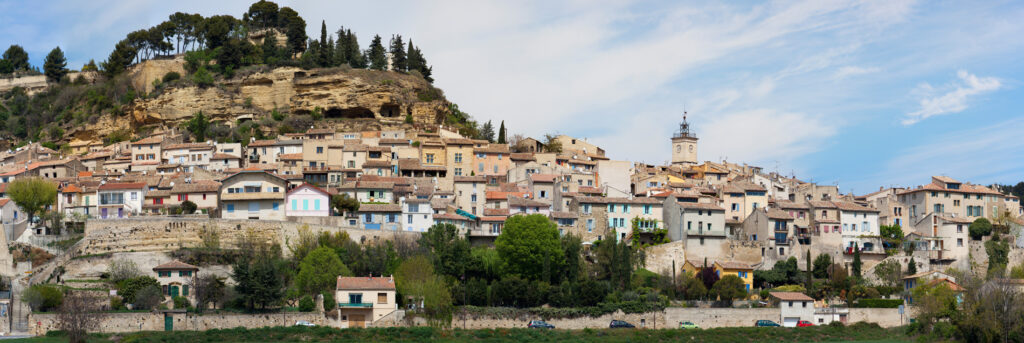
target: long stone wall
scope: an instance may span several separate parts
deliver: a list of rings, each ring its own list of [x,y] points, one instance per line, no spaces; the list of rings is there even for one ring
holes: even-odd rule
[[[244,236],[250,233],[270,243],[285,245],[296,240],[300,229],[307,228],[312,232],[347,232],[354,241],[362,243],[371,243],[394,239],[397,236],[409,236],[413,239],[418,239],[420,233],[371,230],[366,230],[288,221],[270,221],[165,217],[138,217],[122,219],[90,220],[86,222],[84,243],[78,255],[124,252],[169,251],[185,247],[195,247],[202,243],[200,232],[211,231],[218,233],[221,247],[234,249]],[[288,255],[288,249],[283,250]]]
[[[272,326],[292,326],[298,321],[305,321],[318,325],[325,325],[329,324],[323,314],[318,312],[298,313],[242,314],[212,314],[198,315],[193,313],[169,312],[166,315],[173,317],[173,330],[204,330],[237,328],[235,327],[256,328]],[[108,313],[103,315],[101,323],[98,328],[97,332],[112,333],[147,331],[161,331],[165,330],[165,312],[131,312],[129,313]],[[37,335],[42,335],[49,331],[57,330],[57,315],[53,313],[34,313],[29,315],[30,333]]]

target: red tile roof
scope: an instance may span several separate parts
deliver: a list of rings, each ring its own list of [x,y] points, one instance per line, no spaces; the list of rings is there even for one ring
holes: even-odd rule
[[[175,260],[159,265],[153,268],[154,271],[163,270],[196,270],[200,269],[196,266],[185,263],[178,260]]]
[[[99,186],[99,190],[115,190],[136,189],[142,189],[146,187],[146,183],[140,182],[133,183],[109,183]]]
[[[810,297],[805,294],[798,292],[770,292],[771,296],[779,299],[785,301],[814,301],[814,299]]]
[[[346,277],[338,276],[337,281],[337,290],[395,290],[396,286],[393,277]]]

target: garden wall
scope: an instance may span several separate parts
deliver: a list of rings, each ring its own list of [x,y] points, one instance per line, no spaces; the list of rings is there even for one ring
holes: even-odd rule
[[[239,327],[256,328],[271,326],[292,326],[298,321],[306,321],[318,325],[324,325],[328,324],[323,314],[316,312],[302,313],[292,312],[265,314],[212,314],[198,315],[191,313],[167,312],[173,319],[173,330],[197,330],[226,329]],[[112,333],[146,331],[164,331],[165,314],[161,312],[130,312],[126,313],[109,313],[105,314],[97,331],[101,332]],[[56,313],[34,313],[29,315],[30,333],[37,335],[42,335],[51,330],[56,330]]]

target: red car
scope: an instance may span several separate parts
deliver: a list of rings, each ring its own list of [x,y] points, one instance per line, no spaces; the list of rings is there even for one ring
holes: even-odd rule
[[[797,327],[810,327],[815,325],[809,321],[804,320],[800,320],[797,324]]]

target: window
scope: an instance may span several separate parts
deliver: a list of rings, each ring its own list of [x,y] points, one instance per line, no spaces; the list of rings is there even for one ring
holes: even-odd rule
[[[454,156],[454,162],[457,163],[461,163],[462,161],[462,153],[455,153]]]
[[[298,210],[298,208],[297,203],[298,203],[297,199],[292,199],[291,202],[291,209],[294,210]]]
[[[482,173],[483,173],[484,169],[484,163],[479,163],[478,166],[478,171]]]
[[[320,199],[314,199],[314,210],[319,211],[320,209]]]
[[[409,212],[418,212],[419,210],[419,204],[408,204]]]
[[[232,213],[234,212],[234,204],[227,204],[227,212]]]
[[[192,275],[192,271],[179,271],[179,276],[182,277],[191,277]]]
[[[731,210],[734,211],[738,211],[739,209],[739,204],[735,203],[731,204]]]
[[[472,194],[471,197],[471,202],[477,202],[477,194]]]
[[[593,232],[594,224],[594,220],[592,219],[587,219],[586,228],[588,233],[589,233]]]
[[[388,214],[388,222],[391,223],[396,223],[397,221],[397,215],[395,214]]]
[[[349,303],[352,304],[361,304],[362,302],[362,294],[360,293],[350,293],[349,296]]]
[[[644,205],[644,214],[651,214],[651,205]]]
[[[387,293],[378,293],[378,298],[377,303],[380,304],[387,304]]]
[[[316,147],[316,153],[318,154],[322,154],[323,152],[323,147]]]
[[[494,165],[493,168],[494,173],[497,174],[498,172],[498,166],[496,165]]]
[[[963,247],[963,240],[962,238],[958,238],[957,241],[957,247]]]
[[[958,224],[957,227],[957,233],[963,233],[963,226],[962,224]]]
[[[277,202],[273,202],[272,205],[272,210],[276,211],[279,210],[279,203]]]
[[[585,214],[591,214],[591,205],[589,204],[583,204],[582,207],[582,212]]]
[[[454,168],[454,175],[457,176],[462,176],[462,169],[460,168]]]
[[[408,215],[407,218],[407,224],[413,224],[413,217],[412,215]]]
[[[426,163],[430,164],[434,163],[434,154],[430,153],[429,152],[426,156],[425,161],[426,159]]]

